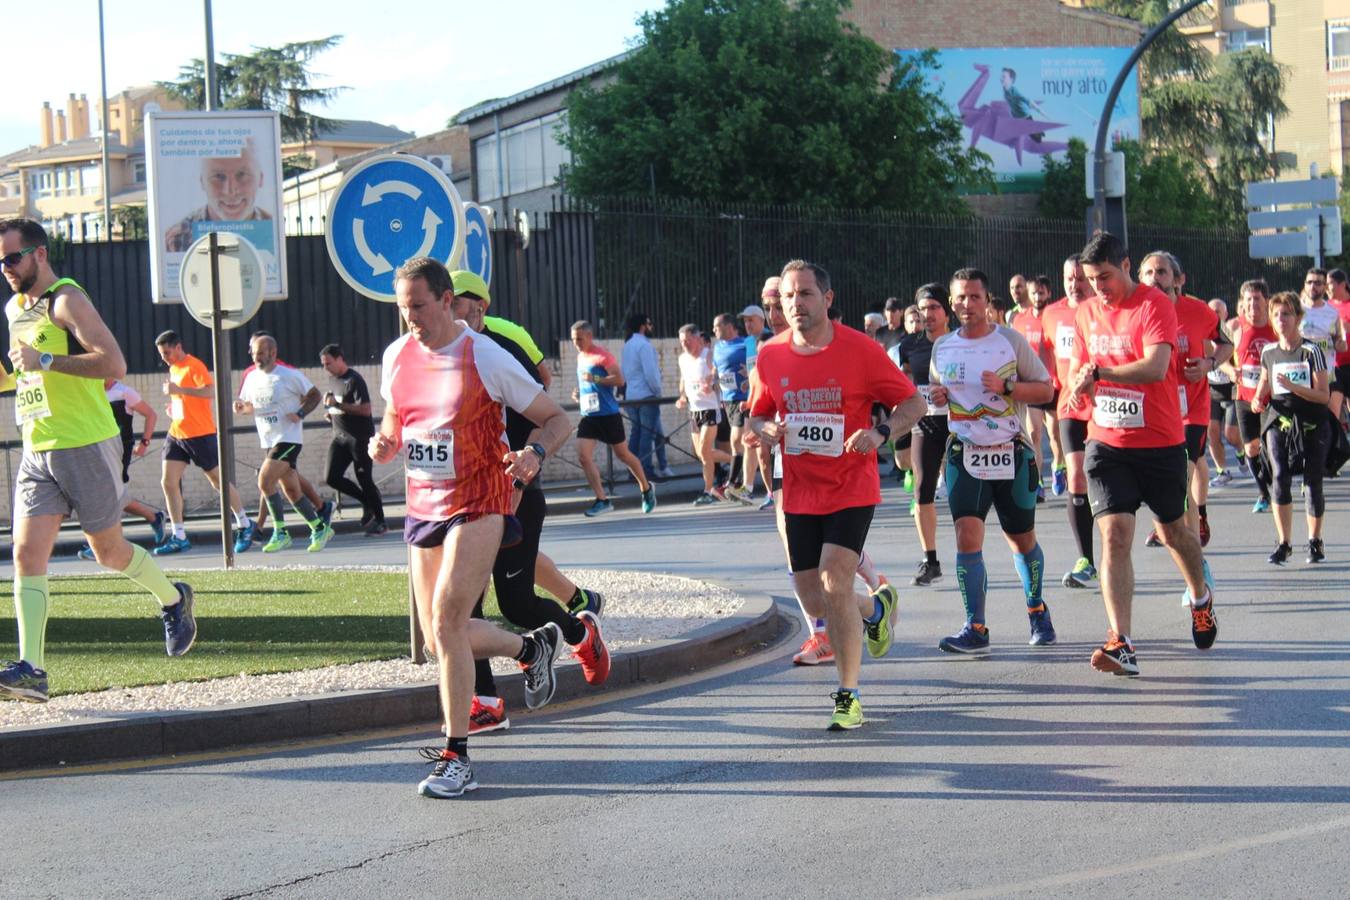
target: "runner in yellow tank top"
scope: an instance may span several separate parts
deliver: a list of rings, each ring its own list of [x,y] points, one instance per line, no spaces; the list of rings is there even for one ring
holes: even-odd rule
[[[0,221],[0,265],[14,296],[6,306],[11,344],[8,355],[14,371],[0,378],[0,389],[16,391],[16,418],[23,430],[24,452],[15,480],[14,525],[14,593],[20,655],[18,662],[0,662],[0,696],[45,703],[49,687],[45,664],[45,634],[49,608],[47,566],[64,517],[74,513],[99,564],[121,573],[152,593],[162,608],[167,654],[179,657],[191,648],[196,633],[191,587],[168,580],[143,548],[128,543],[122,533],[121,439],[103,388],[103,378],[123,378],[127,368],[119,347],[84,290],[71,279],[57,279],[48,259],[47,235],[41,225],[29,218]]]

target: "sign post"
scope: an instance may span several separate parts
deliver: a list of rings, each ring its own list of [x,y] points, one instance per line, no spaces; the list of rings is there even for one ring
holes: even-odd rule
[[[452,182],[440,169],[418,157],[402,154],[379,155],[353,168],[334,191],[327,212],[325,235],[330,259],[341,277],[357,292],[379,302],[395,303],[394,271],[411,257],[430,256],[455,269],[464,251],[466,227],[465,206]],[[418,617],[409,546],[408,553],[409,585],[410,657],[415,664],[425,663],[424,641]]]
[[[1249,254],[1251,258],[1311,257],[1320,269],[1325,255],[1339,255],[1342,251],[1342,234],[1337,183],[1335,178],[1317,178],[1313,167],[1311,179],[1295,181],[1254,182],[1246,185],[1246,203],[1257,210],[1248,213],[1248,224],[1253,233],[1249,237]]]

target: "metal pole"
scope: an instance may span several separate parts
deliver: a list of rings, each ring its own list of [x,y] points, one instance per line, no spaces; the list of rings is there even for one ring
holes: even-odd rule
[[[103,0],[98,1],[101,88],[101,170],[104,232],[111,241],[112,224],[110,198],[109,163],[108,138],[109,134],[108,123],[108,101],[104,23],[104,7]]]
[[[1177,20],[1205,0],[1187,0],[1146,34],[1132,52],[1118,74],[1105,100],[1096,136],[1093,165],[1094,171],[1094,192],[1092,221],[1095,229],[1106,230],[1106,206],[1105,183],[1106,164],[1105,155],[1111,115],[1119,95],[1129,74],[1138,60],[1151,43]]]
[[[235,480],[235,461],[233,441],[227,422],[232,420],[232,366],[230,348],[222,323],[219,286],[219,250],[216,232],[212,231],[209,239],[212,288],[212,316],[211,325],[216,407],[216,421],[220,468],[219,491],[221,534],[224,566],[228,569],[234,565],[233,539],[229,491]],[[203,0],[205,28],[204,101],[207,111],[215,110],[219,101],[214,58],[211,0]]]

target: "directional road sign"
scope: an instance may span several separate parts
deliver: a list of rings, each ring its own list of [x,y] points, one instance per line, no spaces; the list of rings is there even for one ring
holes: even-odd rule
[[[412,257],[429,256],[444,262],[449,269],[457,268],[463,248],[466,228],[462,201],[448,177],[429,162],[408,154],[379,155],[353,168],[338,187],[329,203],[326,227],[326,241],[331,260],[342,278],[362,295],[385,302],[395,302],[393,275],[395,269]]]
[[[1312,178],[1307,180],[1293,181],[1255,182],[1246,184],[1246,202],[1249,207],[1279,206],[1297,204],[1335,203],[1338,195],[1338,181],[1334,178]]]
[[[464,250],[459,267],[477,273],[487,284],[491,284],[493,263],[490,224],[490,211],[470,201],[465,201],[463,205],[466,227]]]

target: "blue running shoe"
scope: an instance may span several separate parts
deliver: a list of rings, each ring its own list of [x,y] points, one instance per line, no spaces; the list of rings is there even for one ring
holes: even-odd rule
[[[162,608],[161,615],[164,625],[166,654],[172,657],[182,656],[190,650],[195,640],[197,629],[193,612],[194,597],[191,587],[185,583],[175,582],[175,587],[179,590],[180,601],[172,606]]]
[[[49,699],[47,673],[43,670],[34,668],[31,664],[25,661],[11,662],[0,663],[0,696],[7,696],[27,702],[44,703]]]
[[[588,612],[598,617],[602,614],[604,599],[602,593],[584,588],[577,587],[578,596],[567,604],[568,612],[573,615],[577,615],[582,612]]]
[[[190,541],[185,537],[181,538],[170,536],[166,541],[152,551],[154,555],[159,556],[181,553],[191,549]]]
[[[167,517],[163,511],[157,511],[151,525],[155,547],[163,544],[168,533],[165,527],[167,521]]]
[[[650,483],[646,491],[641,492],[641,507],[644,514],[652,512],[655,508],[657,503],[654,484]]]
[[[1270,504],[1268,500],[1264,498],[1258,498],[1252,508],[1252,513],[1256,514],[1270,512]]]
[[[81,549],[77,551],[77,557],[82,560],[91,561],[95,561],[95,556],[91,546],[87,542]]]
[[[603,500],[597,500],[588,508],[584,512],[585,517],[595,517],[613,511],[614,508],[611,500],[605,499]]]
[[[1055,496],[1062,496],[1067,490],[1067,470],[1064,468],[1058,468],[1053,471],[1052,491]]]
[[[967,622],[960,632],[954,635],[948,636],[940,640],[938,647],[945,652],[969,655],[987,655],[990,651],[989,629],[977,630],[972,623]]]
[[[319,518],[323,521],[325,525],[329,525],[335,510],[335,505],[333,501],[329,500],[325,500],[317,511]]]
[[[248,551],[251,547],[255,539],[257,530],[257,522],[251,521],[243,527],[236,530],[236,537],[234,545],[234,553],[239,554]]]
[[[1052,645],[1057,641],[1057,636],[1053,626],[1047,605],[1043,602],[1037,611],[1029,611],[1029,615],[1031,635],[1028,643],[1032,646],[1047,646]]]

